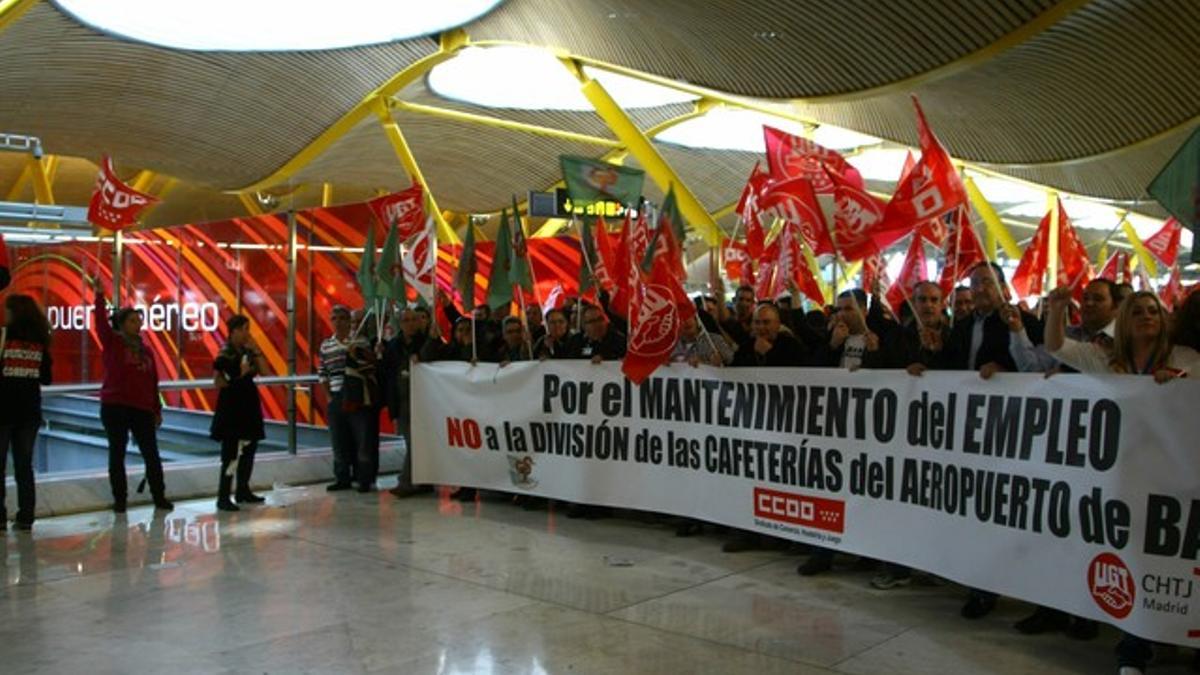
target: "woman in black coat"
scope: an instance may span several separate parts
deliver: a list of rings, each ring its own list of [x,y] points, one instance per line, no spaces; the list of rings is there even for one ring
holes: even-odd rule
[[[229,340],[214,360],[214,381],[219,391],[209,436],[221,443],[221,467],[218,492],[217,509],[225,511],[238,511],[239,507],[231,500],[231,486],[236,471],[236,499],[239,504],[258,503],[266,501],[250,491],[250,478],[258,442],[265,437],[261,403],[257,386],[254,381],[254,376],[267,369],[262,353],[250,342],[249,321],[245,316],[236,315],[227,322]]]

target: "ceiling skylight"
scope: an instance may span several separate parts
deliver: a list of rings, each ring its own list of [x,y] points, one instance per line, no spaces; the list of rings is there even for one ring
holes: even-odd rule
[[[539,110],[593,110],[592,106],[580,91],[580,83],[550,51],[531,47],[473,47],[462,50],[452,59],[435,67],[428,76],[429,87],[440,96],[486,107]],[[694,101],[697,97],[658,85],[596,69],[585,68],[585,72],[601,83],[611,96],[624,108],[642,108]]]
[[[756,111],[716,106],[704,115],[673,126],[660,133],[656,138],[661,141],[694,148],[756,152],[765,152],[762,126],[767,125],[798,136],[804,136],[804,124]],[[846,150],[880,143],[880,139],[829,125],[821,125],[814,131],[813,140],[825,147],[836,150]]]
[[[334,4],[280,0],[54,0],[61,9],[81,22],[102,31],[130,39],[176,49],[212,51],[272,51],[323,50],[384,43],[436,33],[465,24],[485,14],[499,4],[500,0],[341,0]]]

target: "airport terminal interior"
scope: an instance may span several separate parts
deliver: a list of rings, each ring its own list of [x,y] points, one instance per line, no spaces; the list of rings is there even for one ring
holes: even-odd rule
[[[1200,673],[1200,460],[1194,403],[1200,395],[1200,96],[1200,4],[1192,0],[704,0],[343,0],[337,4],[246,0],[0,0],[0,515],[0,673],[805,673],[1158,674]]]

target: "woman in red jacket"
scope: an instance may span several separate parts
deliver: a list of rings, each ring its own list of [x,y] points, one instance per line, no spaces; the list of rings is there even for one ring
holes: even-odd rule
[[[127,508],[127,481],[124,457],[131,432],[145,464],[145,476],[150,488],[156,508],[168,511],[173,510],[173,504],[166,498],[162,464],[157,445],[156,428],[162,421],[156,364],[150,350],[141,337],[142,318],[136,309],[126,307],[118,309],[112,314],[111,325],[102,320],[107,314],[103,290],[98,279],[94,279],[96,325],[103,352],[104,377],[100,394],[101,419],[108,438],[109,454],[109,478],[114,500],[113,511],[122,514]]]
[[[5,460],[11,446],[18,497],[18,507],[14,527],[19,530],[31,530],[34,519],[36,498],[33,466],[36,437],[42,421],[41,386],[51,383],[50,327],[45,316],[32,297],[15,293],[5,299],[6,323],[0,330],[0,531],[8,525],[5,507]]]

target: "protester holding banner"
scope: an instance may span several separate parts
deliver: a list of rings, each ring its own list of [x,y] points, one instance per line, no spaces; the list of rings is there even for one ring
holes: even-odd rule
[[[568,342],[568,349],[574,358],[590,360],[594,363],[619,360],[626,355],[626,337],[615,329],[608,320],[605,313],[600,307],[589,304],[583,307],[582,314],[583,332],[572,336]]]
[[[719,367],[731,364],[734,356],[734,350],[724,335],[706,326],[704,322],[711,322],[715,329],[715,322],[707,312],[698,312],[697,316],[685,320],[681,326],[679,339],[672,353],[671,361],[676,362],[686,362],[694,367],[702,364]]]
[[[951,304],[953,319],[955,323],[968,319],[974,310],[974,306],[970,286],[959,286],[953,291]]]
[[[562,309],[548,309],[545,314],[546,333],[534,343],[534,356],[540,360],[571,358],[569,324],[568,317]]]
[[[1071,298],[1071,288],[1061,287],[1051,292],[1048,299],[1048,312],[1045,335],[1045,347],[1051,355],[1081,372],[1090,373],[1110,373],[1151,376],[1161,384],[1196,372],[1200,365],[1200,353],[1187,346],[1171,343],[1167,312],[1156,295],[1150,291],[1135,292],[1122,303],[1115,322],[1115,333],[1111,350],[1092,342],[1079,341],[1066,336],[1066,311]],[[1153,656],[1151,642],[1127,633],[1116,648],[1119,668],[1144,669]]]
[[[18,498],[18,507],[14,523],[16,530],[31,530],[35,518],[36,498],[33,464],[36,439],[42,421],[41,386],[50,384],[52,371],[50,324],[32,297],[14,293],[5,299],[5,325],[0,328],[0,531],[7,528],[5,464],[11,448]]]
[[[255,376],[267,371],[267,363],[262,353],[250,341],[249,321],[246,316],[236,315],[227,322],[228,338],[226,345],[218,354],[213,365],[214,383],[218,390],[218,398],[210,429],[210,437],[221,443],[221,462],[218,485],[217,509],[225,511],[238,511],[240,507],[231,500],[231,488],[236,473],[236,492],[233,496],[239,504],[260,503],[266,500],[251,491],[250,482],[258,442],[265,437],[262,408]]]
[[[809,361],[807,350],[791,333],[783,332],[780,311],[776,306],[770,303],[760,303],[754,311],[752,320],[753,334],[744,340],[735,354],[732,365],[740,367],[801,367]]]
[[[459,317],[453,328],[452,337],[450,343],[443,343],[438,340],[428,340],[421,350],[419,360],[423,362],[452,361],[463,361],[473,363],[494,361],[493,355],[486,345],[479,344],[475,340],[475,333],[472,329],[470,317]]]
[[[103,381],[100,393],[101,419],[108,439],[110,484],[114,500],[113,509],[116,513],[125,513],[127,504],[127,484],[125,458],[129,437],[132,433],[145,466],[145,481],[149,484],[155,508],[167,511],[173,510],[173,504],[166,498],[164,476],[155,430],[162,422],[162,405],[159,397],[157,367],[152,353],[141,337],[142,317],[138,311],[130,307],[123,307],[112,313],[111,324],[98,320],[95,325],[103,352]],[[95,293],[95,315],[100,318],[107,314],[104,294],[99,278],[93,278],[92,283]]]
[[[841,292],[836,301],[837,311],[832,319],[833,324],[829,339],[815,357],[815,365],[856,370],[860,368],[891,368],[893,360],[881,346],[879,334],[867,327],[867,295],[860,288]]]
[[[398,498],[408,497],[421,491],[412,483],[411,405],[410,366],[428,340],[428,310],[407,308],[400,313],[400,332],[386,343],[381,369],[381,377],[385,402],[397,433],[404,437],[406,453],[405,462],[398,476],[398,484],[389,491]]]
[[[526,334],[520,318],[513,316],[508,316],[502,323],[502,343],[498,354],[498,358],[501,366],[518,361],[529,361],[533,360],[531,343]]]

